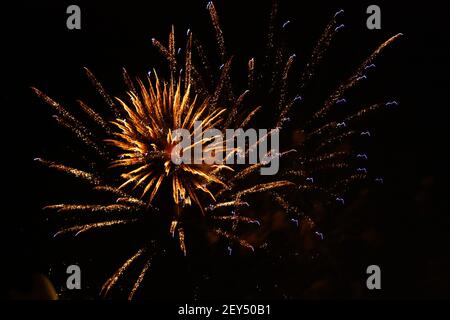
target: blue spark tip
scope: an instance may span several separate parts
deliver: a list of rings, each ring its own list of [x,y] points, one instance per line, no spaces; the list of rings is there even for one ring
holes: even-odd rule
[[[345,26],[346,25],[342,24],[340,25],[335,28],[335,32],[336,32],[345,27]]]
[[[394,100],[395,101],[390,101],[385,104],[387,106],[398,106],[398,102]]]
[[[359,77],[358,76],[357,81],[363,80],[366,80],[367,78],[367,76],[365,75],[363,75]]]
[[[357,158],[367,160],[368,158],[369,157],[365,154],[357,154],[356,158],[357,156]]]
[[[341,9],[335,13],[334,17],[338,17],[337,16],[344,13],[344,11],[345,10]]]
[[[384,183],[384,179],[382,178],[375,178],[374,181],[378,183],[383,184]]]
[[[320,239],[321,240],[325,239],[324,238],[324,237],[323,233],[322,233],[318,231],[315,232],[315,233]]]

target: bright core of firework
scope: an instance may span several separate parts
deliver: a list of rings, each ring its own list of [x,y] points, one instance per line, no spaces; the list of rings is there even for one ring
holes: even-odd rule
[[[120,149],[119,159],[113,161],[110,167],[119,167],[126,171],[121,176],[125,181],[119,188],[121,189],[132,184],[134,189],[139,186],[143,187],[141,198],[149,194],[148,203],[152,202],[162,183],[166,179],[171,180],[173,201],[178,205],[191,205],[192,201],[201,206],[197,191],[205,193],[215,200],[213,195],[208,188],[209,184],[227,185],[215,175],[219,170],[228,167],[220,164],[184,164],[176,165],[171,160],[171,150],[177,143],[172,134],[174,129],[186,129],[194,135],[201,135],[205,131],[218,125],[222,122],[225,109],[217,109],[210,111],[208,98],[199,103],[196,96],[191,101],[190,96],[190,84],[184,91],[179,82],[172,80],[168,83],[160,81],[155,74],[155,81],[149,78],[147,87],[142,81],[138,81],[140,96],[131,90],[128,94],[132,105],[130,105],[118,98],[120,104],[126,112],[127,118],[123,119],[119,118],[112,122],[120,132],[114,133],[114,139],[105,140]],[[182,153],[191,151],[193,147],[207,148],[211,139],[205,138],[191,144],[183,149]],[[201,132],[197,129],[193,130],[195,121],[201,121]]]

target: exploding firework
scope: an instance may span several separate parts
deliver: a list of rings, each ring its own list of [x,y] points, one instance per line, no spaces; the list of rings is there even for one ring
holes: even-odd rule
[[[338,19],[342,11],[337,12],[325,29],[300,77],[300,84],[294,90],[289,87],[295,56],[287,54],[284,43],[277,38],[277,2],[273,4],[265,56],[251,58],[248,62],[247,87],[240,90],[231,75],[233,58],[227,52],[223,34],[214,4],[210,2],[207,7],[216,37],[219,66],[213,64],[200,40],[189,29],[184,50],[177,49],[173,26],[166,46],[154,38],[152,42],[167,62],[169,71],[166,81],[154,71],[144,81],[132,79],[124,69],[123,75],[127,90],[125,97],[112,98],[88,68],[87,76],[110,109],[109,114],[100,114],[82,101],[77,102],[89,121],[82,121],[57,102],[33,87],[34,92],[56,111],[55,120],[75,135],[85,146],[84,150],[95,155],[91,170],[83,170],[52,161],[37,158],[41,164],[88,182],[94,191],[109,194],[112,200],[106,204],[53,204],[44,208],[60,212],[73,213],[88,212],[104,214],[100,221],[64,227],[55,234],[80,234],[92,230],[139,223],[148,214],[162,214],[158,204],[170,202],[169,211],[164,214],[170,223],[162,225],[178,242],[181,251],[185,256],[189,251],[184,237],[190,231],[187,216],[197,209],[208,229],[228,242],[252,251],[258,248],[240,235],[240,225],[260,225],[258,214],[247,215],[253,194],[266,193],[297,225],[304,222],[314,227],[314,222],[303,210],[299,201],[292,201],[286,192],[281,193],[277,189],[289,189],[290,194],[319,193],[333,201],[343,202],[342,193],[352,182],[365,178],[367,173],[363,167],[349,173],[349,164],[354,154],[338,149],[351,135],[362,134],[351,128],[363,117],[373,111],[396,102],[380,103],[361,108],[355,113],[339,119],[329,118],[330,111],[335,106],[345,102],[344,93],[365,77],[365,71],[373,66],[373,62],[382,50],[401,35],[396,35],[384,42],[360,65],[349,79],[341,83],[318,110],[301,125],[290,120],[291,110],[301,102],[308,84],[313,77],[334,36],[341,28]],[[270,151],[262,158],[273,157],[288,158],[278,176],[263,177],[256,174],[267,163],[260,158],[258,163],[245,165],[230,165],[226,163],[174,164],[171,160],[171,152],[177,142],[172,132],[180,128],[189,130],[195,136],[194,121],[201,121],[202,129],[250,128],[258,115],[265,112],[276,115],[270,126],[279,131],[295,129],[301,136],[300,143],[277,154]],[[105,297],[132,265],[144,259],[143,266],[129,294],[130,300],[135,295],[151,265],[157,249],[154,241],[150,241],[132,254],[104,284],[101,292]],[[182,150],[186,153],[196,145],[207,151],[213,147],[233,158],[239,150],[232,148],[212,146],[209,139],[201,139]],[[335,179],[329,184],[321,184],[314,178],[324,173],[335,172]],[[119,219],[108,217],[107,213],[127,213]],[[267,136],[261,137],[255,145],[260,144],[269,137],[270,131]],[[171,194],[161,191],[164,186]],[[368,156],[358,153],[359,159]]]

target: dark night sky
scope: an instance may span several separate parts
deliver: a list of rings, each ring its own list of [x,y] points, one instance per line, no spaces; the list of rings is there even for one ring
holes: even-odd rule
[[[365,188],[367,192],[349,211],[329,220],[349,237],[340,244],[327,244],[334,261],[313,275],[317,281],[308,284],[288,266],[268,267],[267,274],[248,272],[252,283],[263,277],[264,294],[255,293],[249,285],[237,290],[238,285],[226,273],[226,268],[242,269],[243,262],[254,268],[266,258],[244,261],[222,261],[223,267],[211,266],[214,284],[206,285],[200,295],[215,297],[257,297],[280,298],[283,290],[274,289],[273,283],[280,283],[293,297],[379,297],[396,298],[419,297],[450,297],[448,245],[449,241],[448,180],[448,121],[446,115],[449,87],[449,21],[446,11],[438,1],[428,1],[420,6],[408,1],[376,1],[382,11],[382,30],[369,31],[365,27],[367,1],[318,1],[281,1],[281,20],[290,20],[289,43],[300,60],[307,57],[330,17],[340,8],[345,9],[343,34],[338,36],[325,62],[322,78],[326,86],[345,78],[377,45],[395,33],[402,32],[405,36],[382,55],[373,78],[359,89],[359,99],[371,101],[377,97],[397,99],[400,107],[378,117],[370,124],[375,135],[369,146],[371,170],[385,179],[385,185]],[[6,259],[1,258],[10,276],[7,286],[13,287],[24,281],[30,273],[36,271],[47,274],[52,266],[50,277],[58,288],[63,285],[64,265],[78,262],[93,269],[89,277],[92,281],[82,293],[67,293],[68,297],[95,297],[96,289],[115,267],[107,263],[122,261],[107,256],[126,249],[125,242],[112,250],[105,239],[93,244],[89,240],[55,242],[40,208],[56,196],[79,191],[72,183],[38,167],[32,160],[38,156],[57,156],[69,137],[51,120],[51,112],[31,93],[30,86],[36,86],[67,106],[78,98],[99,102],[81,68],[88,66],[115,95],[122,91],[121,68],[125,66],[132,75],[142,76],[162,60],[151,44],[151,37],[165,40],[172,22],[182,34],[188,28],[207,38],[212,32],[204,1],[168,1],[91,1],[87,3],[76,1],[17,1],[13,4],[2,4],[1,30],[2,48],[2,167],[3,187],[1,212]],[[216,0],[216,4],[230,51],[246,59],[263,48],[263,37],[270,5],[269,1]],[[156,266],[162,276],[175,272],[179,275],[167,283],[151,282],[161,297],[173,297],[173,286],[180,285],[179,297],[190,297],[196,282],[188,279],[194,275],[195,262],[180,272],[175,266]],[[355,292],[350,284],[365,277],[363,266],[380,263],[385,274],[382,293]],[[79,3],[82,11],[82,31],[66,30],[66,6]],[[374,233],[378,246],[363,242]],[[314,283],[332,287],[324,292],[315,289]],[[299,281],[304,289],[295,290],[295,279]],[[219,295],[213,286],[223,289]]]

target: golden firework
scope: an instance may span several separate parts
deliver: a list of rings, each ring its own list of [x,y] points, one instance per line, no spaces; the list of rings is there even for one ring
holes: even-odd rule
[[[285,130],[291,112],[305,94],[304,89],[313,77],[335,34],[341,28],[337,23],[338,12],[326,27],[300,77],[300,89],[293,92],[288,85],[296,55],[286,55],[283,45],[275,40],[277,4],[274,0],[267,42],[267,57],[252,57],[248,62],[248,85],[235,95],[231,74],[232,59],[225,50],[225,41],[214,4],[210,2],[207,6],[215,33],[220,66],[213,65],[199,40],[188,30],[184,58],[176,51],[174,27],[170,32],[167,47],[154,38],[152,42],[166,60],[169,67],[169,76],[163,81],[155,72],[144,81],[133,81],[124,69],[123,76],[128,89],[125,97],[112,98],[87,68],[87,76],[110,109],[110,113],[100,114],[84,102],[78,101],[80,108],[88,117],[88,122],[81,121],[64,107],[37,89],[32,90],[56,111],[55,120],[74,134],[85,147],[85,154],[95,154],[87,169],[80,169],[64,164],[37,158],[38,162],[88,183],[94,191],[110,195],[109,203],[64,203],[54,204],[44,207],[63,214],[86,212],[100,215],[101,221],[90,221],[62,228],[55,236],[69,233],[77,235],[92,230],[120,227],[141,222],[145,213],[156,211],[156,196],[174,203],[175,211],[166,213],[172,218],[168,232],[178,240],[180,249],[186,256],[185,236],[191,231],[185,223],[183,207],[195,204],[201,209],[206,227],[231,245],[236,244],[246,249],[255,250],[256,243],[251,243],[239,233],[238,224],[260,225],[258,212],[248,216],[242,209],[252,205],[248,199],[254,194],[265,193],[285,212],[290,221],[301,222],[314,226],[313,220],[305,214],[298,196],[308,192],[318,193],[332,201],[343,201],[340,194],[351,182],[366,178],[366,171],[360,170],[357,174],[345,172],[354,154],[337,149],[349,137],[357,133],[351,126],[368,113],[395,102],[381,103],[359,108],[358,112],[338,118],[328,117],[331,109],[342,101],[344,93],[358,84],[373,61],[384,48],[399,38],[400,34],[392,37],[378,47],[360,66],[347,81],[343,81],[318,110],[302,124],[295,124],[301,133],[301,143],[275,156],[292,156],[290,163],[281,174],[284,178],[251,179],[265,163],[259,159],[260,163],[229,167],[225,163],[177,164],[171,161],[172,150],[178,143],[173,130],[186,129],[192,137],[214,127],[223,132],[227,128],[247,128],[257,114],[267,111],[273,128]],[[104,284],[102,294],[106,295],[137,262],[145,259],[142,269],[131,288],[129,299],[133,298],[140,286],[158,248],[157,241],[149,241],[131,255]],[[213,148],[210,139],[202,138],[183,148],[182,153],[199,146],[205,151]],[[316,183],[313,176],[326,171],[339,173],[329,178],[331,183]],[[214,145],[215,151],[226,153],[224,159],[234,154],[236,150]],[[295,192],[294,197],[274,191],[288,186]],[[170,197],[164,198],[165,193],[159,192],[164,184],[171,188]],[[201,121],[200,132],[196,132],[194,124]],[[109,213],[120,213],[120,218],[109,216]]]
[[[192,201],[202,208],[197,191],[204,193],[215,200],[213,194],[208,188],[208,184],[218,184],[226,187],[225,183],[216,175],[222,168],[232,169],[224,164],[174,164],[171,159],[172,150],[178,142],[172,135],[173,130],[180,129],[185,129],[192,133],[192,142],[195,135],[203,136],[203,131],[216,127],[222,122],[225,109],[217,109],[210,111],[208,97],[199,103],[196,95],[191,99],[190,84],[183,93],[180,80],[176,82],[172,78],[169,83],[160,81],[155,72],[155,79],[154,84],[149,77],[147,87],[143,82],[139,81],[140,96],[133,92],[128,92],[130,105],[118,98],[120,104],[126,112],[127,117],[123,119],[119,118],[112,122],[120,132],[114,133],[115,138],[105,140],[121,150],[119,159],[113,161],[110,167],[120,167],[124,170],[131,170],[120,175],[126,181],[118,188],[121,189],[131,184],[135,188],[143,186],[141,198],[149,192],[148,203],[153,200],[164,180],[171,180],[173,201],[178,205],[191,205]],[[181,151],[190,152],[196,144],[203,149],[207,148],[211,138],[203,138],[199,141],[193,142]],[[197,120],[201,123],[201,132],[195,132],[194,125]],[[227,152],[226,146],[214,146],[221,152]]]

